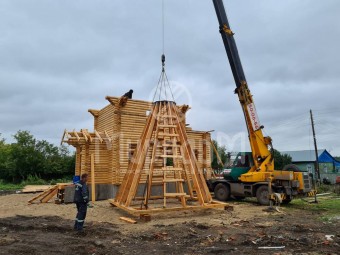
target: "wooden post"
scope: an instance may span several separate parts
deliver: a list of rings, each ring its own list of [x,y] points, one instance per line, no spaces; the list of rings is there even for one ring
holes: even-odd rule
[[[96,200],[95,183],[95,179],[94,162],[94,154],[91,154],[91,194],[92,202],[94,203]]]
[[[313,114],[311,109],[310,112],[310,116],[312,128],[313,134],[314,143],[315,155],[316,162],[315,165],[315,172],[316,178],[320,184],[321,182],[320,171],[319,166],[318,155],[318,151],[316,137],[314,123]]]

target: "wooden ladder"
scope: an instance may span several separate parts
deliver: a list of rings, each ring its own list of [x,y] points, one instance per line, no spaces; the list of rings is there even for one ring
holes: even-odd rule
[[[185,181],[184,176],[184,169],[179,166],[179,160],[183,160],[183,158],[179,151],[180,146],[178,140],[179,135],[176,131],[178,119],[177,116],[172,115],[170,110],[167,115],[161,115],[158,122],[158,128],[164,131],[158,134],[163,138],[161,147],[163,154],[160,156],[163,160],[163,192],[164,202],[163,207],[166,208],[167,204],[167,198],[178,198],[181,202],[183,207],[186,207],[186,197],[188,197],[184,190],[183,182]],[[176,192],[167,192],[168,184],[175,184]],[[172,161],[172,167],[167,166],[170,158]]]

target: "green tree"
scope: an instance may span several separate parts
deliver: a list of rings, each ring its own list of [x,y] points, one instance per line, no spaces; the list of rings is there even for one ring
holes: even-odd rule
[[[75,160],[74,153],[72,156],[65,146],[58,147],[44,140],[40,141],[35,139],[28,131],[18,131],[14,136],[15,142],[9,145],[5,144],[4,139],[0,140],[0,166],[1,172],[0,178],[17,182],[24,180],[31,176],[47,179],[56,178],[61,178],[67,175],[72,175],[74,170]]]
[[[11,170],[13,166],[11,159],[11,146],[5,143],[5,139],[1,138],[1,133],[0,136],[0,179],[7,179],[8,176],[10,176]]]
[[[222,166],[219,162],[217,158],[216,154],[214,150],[212,150],[212,169],[217,170],[221,170],[229,163],[230,159],[230,154],[227,150],[225,146],[219,145],[217,141],[216,140],[212,140],[212,142],[217,150],[218,153],[224,165]]]
[[[23,180],[29,175],[38,174],[40,159],[35,150],[36,141],[32,135],[27,131],[19,131],[13,136],[16,142],[12,144],[12,150],[11,154],[13,165],[13,170],[11,174],[14,181],[18,181]]]
[[[282,170],[284,166],[292,163],[292,159],[290,155],[286,154],[281,154],[279,151],[274,149],[274,153],[275,169],[278,170]]]

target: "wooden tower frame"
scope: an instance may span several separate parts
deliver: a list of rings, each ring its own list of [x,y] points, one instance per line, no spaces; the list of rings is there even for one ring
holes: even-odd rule
[[[175,102],[171,101],[155,101],[152,106],[151,111],[126,173],[115,199],[110,200],[111,204],[134,214],[147,214],[157,212],[191,209],[199,209],[221,207],[226,207],[227,203],[213,201],[204,177],[204,173],[200,169],[195,154],[188,141],[185,124],[181,119]],[[145,164],[148,164],[146,175],[147,175],[142,196],[137,198],[138,189],[140,186],[143,169]],[[157,196],[151,194],[153,186],[162,186],[162,194]],[[146,162],[148,155],[152,156],[150,162]],[[168,191],[171,187],[175,192]],[[187,200],[191,201],[189,206]],[[136,201],[140,203],[136,206]],[[152,199],[152,205],[149,204]]]

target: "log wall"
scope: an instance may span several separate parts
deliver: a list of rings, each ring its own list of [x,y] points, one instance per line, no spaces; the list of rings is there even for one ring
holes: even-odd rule
[[[91,178],[91,154],[94,154],[95,178],[95,183],[121,184],[126,172],[134,150],[142,133],[144,127],[151,107],[151,102],[139,100],[123,100],[117,97],[105,97],[111,103],[100,110],[88,110],[94,116],[94,133],[89,134],[91,138],[86,141],[83,139],[79,141],[74,137],[70,138],[66,142],[76,148],[76,164],[75,175],[79,175],[83,173],[88,173]],[[205,132],[195,131],[187,127],[187,133],[190,145],[195,152],[200,168],[209,174],[211,171],[210,134]],[[185,123],[185,114],[189,106],[178,106],[180,111],[181,118]],[[144,166],[144,171],[147,172],[150,164],[151,156],[151,150],[147,154],[146,162]],[[160,167],[163,161],[160,157],[156,159]],[[107,134],[108,138],[104,140],[98,137],[98,132],[102,138]],[[141,177],[141,182],[145,181],[146,173]]]

